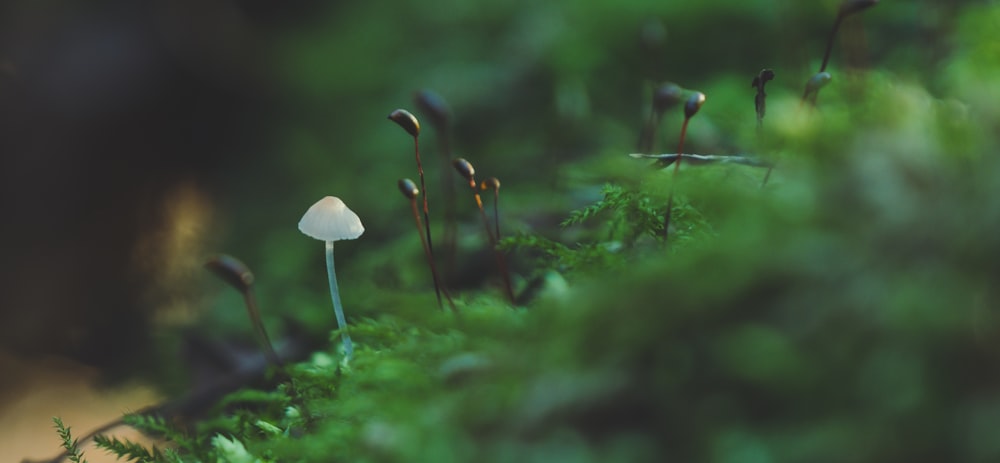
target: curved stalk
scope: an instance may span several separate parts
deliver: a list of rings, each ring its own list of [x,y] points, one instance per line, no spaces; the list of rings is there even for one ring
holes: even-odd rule
[[[418,207],[415,198],[410,198],[411,206],[418,234],[420,238],[431,270],[433,282],[437,293],[437,298],[439,306],[443,308],[441,297],[441,293],[443,292],[453,313],[457,313],[457,310],[451,297],[446,288],[439,283],[440,279],[435,265],[433,256],[430,250],[429,245],[422,232],[420,222],[418,211]]]
[[[275,351],[263,324],[254,294],[250,289],[243,294],[246,307],[254,328],[261,344],[262,344],[265,354],[269,362],[280,369],[284,368],[283,363]]]

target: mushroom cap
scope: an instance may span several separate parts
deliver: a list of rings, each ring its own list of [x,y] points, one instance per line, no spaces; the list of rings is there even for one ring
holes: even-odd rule
[[[333,241],[355,239],[363,234],[364,228],[358,216],[346,206],[344,202],[337,197],[326,196],[311,206],[303,216],[298,225],[300,231],[306,235],[315,239],[325,241]]]

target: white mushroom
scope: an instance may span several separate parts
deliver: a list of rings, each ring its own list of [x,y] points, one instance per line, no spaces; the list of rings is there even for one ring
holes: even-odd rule
[[[326,242],[326,259],[329,284],[337,321],[342,337],[346,357],[350,358],[353,353],[353,349],[340,299],[334,264],[334,241],[356,239],[364,232],[364,228],[358,216],[346,206],[341,199],[328,195],[310,207],[303,216],[298,225],[300,231],[308,236]]]

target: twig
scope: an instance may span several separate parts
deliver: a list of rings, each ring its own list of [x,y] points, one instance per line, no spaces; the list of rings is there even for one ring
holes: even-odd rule
[[[680,156],[686,164],[693,165],[722,164],[736,164],[762,168],[769,168],[773,167],[773,163],[755,157],[751,155],[709,155],[689,154],[685,153]],[[674,163],[678,157],[677,153],[654,154],[630,153],[629,156],[633,158],[641,158],[654,159],[658,160],[657,167],[667,167]]]

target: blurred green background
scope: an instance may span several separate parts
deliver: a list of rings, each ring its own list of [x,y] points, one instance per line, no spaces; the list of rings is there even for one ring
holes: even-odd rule
[[[450,4],[294,1],[277,4],[251,0],[203,2],[6,2],[3,8],[0,101],[5,159],[3,195],[8,213],[3,240],[15,244],[5,259],[4,342],[19,349],[71,351],[91,361],[116,357],[122,344],[143,343],[142,328],[122,340],[120,326],[141,326],[160,305],[170,305],[190,279],[193,255],[225,250],[242,257],[278,288],[297,288],[306,268],[319,265],[316,248],[293,229],[303,210],[328,193],[340,196],[364,219],[368,249],[409,233],[407,206],[392,189],[397,178],[415,177],[409,139],[384,118],[395,107],[413,108],[412,93],[426,87],[445,97],[453,112],[453,148],[485,174],[500,177],[512,228],[535,212],[561,213],[570,207],[575,165],[596,160],[617,158],[634,149],[653,84],[669,80],[710,95],[687,146],[694,152],[735,152],[752,148],[752,95],[745,84],[764,66],[776,70],[771,94],[794,96],[817,65],[837,2],[709,2],[696,5],[677,2],[458,2]],[[948,75],[939,71],[962,37],[953,34],[961,3],[910,2],[882,5],[846,23],[834,56],[834,70],[877,67],[904,81],[923,83],[930,91],[949,89]],[[438,153],[434,132],[423,136],[430,185],[439,185]],[[342,245],[344,263],[364,246]],[[602,171],[584,173],[592,187],[602,182]],[[680,119],[668,116],[663,131],[672,131]],[[59,333],[38,343],[39,332]]]
[[[739,166],[682,169],[678,190],[685,208],[677,246],[667,251],[648,237],[622,253],[617,267],[585,266],[568,275],[570,295],[540,303],[521,355],[540,353],[538,366],[514,368],[511,383],[538,373],[537,388],[587,369],[594,383],[568,380],[568,400],[596,404],[566,411],[523,385],[524,402],[542,401],[540,422],[581,432],[542,439],[551,454],[594,444],[595,452],[566,460],[645,459],[664,453],[686,461],[994,461],[1000,457],[996,356],[1000,188],[996,175],[1000,9],[995,2],[884,2],[843,22],[828,69],[834,77],[813,109],[798,106],[804,83],[817,70],[839,1],[346,2],[164,1],[148,2],[6,2],[0,9],[0,139],[4,209],[3,346],[21,353],[55,352],[129,372],[151,359],[150,327],[202,324],[204,332],[247,337],[237,299],[197,267],[212,252],[236,254],[254,269],[267,324],[278,331],[284,316],[311,324],[318,334],[331,327],[320,246],[294,228],[307,207],[324,195],[338,195],[363,219],[366,235],[336,249],[345,304],[369,315],[390,312],[392,302],[433,306],[407,204],[394,188],[397,178],[416,178],[411,139],[385,116],[396,107],[414,110],[413,92],[430,88],[448,101],[453,115],[451,146],[484,176],[501,178],[504,233],[534,234],[564,243],[621,244],[620,230],[599,226],[558,228],[570,212],[601,199],[600,187],[609,182],[663,205],[670,185],[667,175],[629,158],[649,111],[653,86],[667,80],[705,93],[708,101],[691,123],[684,151],[707,154],[755,153],[780,162],[767,189],[758,188],[763,172]],[[425,120],[421,142],[435,227],[441,226],[439,138]],[[466,273],[489,274],[475,265],[483,243],[471,201],[459,196]],[[763,132],[757,135],[750,81],[763,67],[775,70]],[[657,151],[672,152],[683,115],[676,110],[661,123]],[[513,252],[518,287],[552,264]],[[498,437],[495,445],[519,456],[522,448]],[[481,276],[461,289],[490,288]]]

